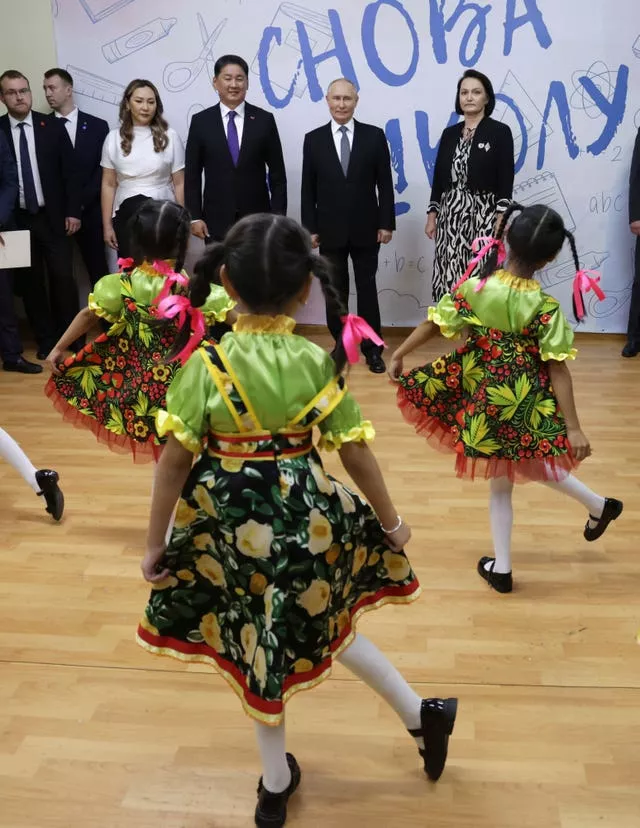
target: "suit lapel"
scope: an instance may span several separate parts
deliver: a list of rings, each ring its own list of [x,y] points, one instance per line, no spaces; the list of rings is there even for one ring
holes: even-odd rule
[[[220,104],[218,104],[213,107],[212,118],[213,122],[212,124],[214,137],[215,135],[217,139],[217,143],[221,146],[221,150],[225,159],[228,160],[229,165],[233,166],[232,160],[228,145]]]
[[[15,161],[17,161],[13,137],[11,133],[11,128],[9,120],[8,115],[5,115],[0,118],[0,125],[5,135],[11,153]]]
[[[344,174],[339,156],[336,150],[336,146],[333,131],[333,121],[326,125],[323,137],[323,142],[325,146],[325,151],[329,164],[335,165],[338,174],[344,178]]]
[[[241,164],[244,158],[248,152],[247,146],[252,142],[255,135],[256,118],[254,106],[246,103],[245,104],[243,130],[238,161],[238,168]]]
[[[361,125],[354,118],[354,126],[353,139],[351,149],[350,160],[346,178],[348,179],[352,177],[358,160],[361,149],[362,135]]]

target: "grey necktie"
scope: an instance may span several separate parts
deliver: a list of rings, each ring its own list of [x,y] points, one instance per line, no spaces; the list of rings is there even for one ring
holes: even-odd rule
[[[342,134],[340,146],[340,159],[342,168],[345,176],[347,175],[349,165],[351,150],[349,142],[347,126],[343,125],[338,129]]]

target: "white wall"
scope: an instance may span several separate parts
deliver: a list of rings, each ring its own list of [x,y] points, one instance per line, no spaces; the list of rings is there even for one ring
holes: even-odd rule
[[[204,27],[214,38],[212,58],[229,51],[243,55],[252,66],[249,98],[256,104],[274,108],[283,141],[289,176],[290,214],[297,217],[303,133],[328,119],[320,91],[334,76],[355,74],[360,87],[359,118],[386,127],[393,153],[397,201],[405,204],[393,242],[381,251],[379,286],[385,324],[409,324],[420,320],[429,301],[432,245],[423,235],[424,212],[430,189],[427,173],[433,162],[433,146],[451,117],[456,81],[466,63],[488,73],[503,97],[495,113],[513,126],[518,156],[523,146],[522,124],[528,145],[516,181],[519,200],[547,201],[559,208],[575,231],[585,267],[599,268],[608,299],[598,307],[590,300],[587,330],[621,331],[626,327],[631,277],[632,241],[627,229],[627,182],[632,143],[640,122],[640,22],[636,0],[494,0],[491,4],[482,0],[379,0],[375,2],[304,0],[299,4],[269,0],[89,0],[51,0],[60,65],[71,67],[80,106],[115,123],[122,87],[134,76],[147,76],[159,86],[170,122],[185,138],[191,113],[217,102],[210,85],[210,65],[198,63]],[[3,61],[20,63],[34,78],[51,63],[44,18],[45,0],[32,1],[3,16]],[[541,279],[570,312],[571,259],[567,249]],[[339,55],[318,64],[317,79],[309,62],[301,65],[299,36],[307,34],[314,57],[343,43]],[[268,26],[281,31],[281,43],[258,55]],[[544,118],[550,93],[567,100],[564,125],[555,101]],[[462,9],[451,32],[443,35],[440,5],[446,20]],[[274,100],[284,98],[298,68],[297,82],[285,107]],[[513,31],[511,47],[504,39],[518,16],[524,16],[523,24]],[[317,302],[310,306],[309,318],[320,321],[323,311]],[[36,48],[16,47],[35,31]],[[504,101],[513,99],[517,114]]]

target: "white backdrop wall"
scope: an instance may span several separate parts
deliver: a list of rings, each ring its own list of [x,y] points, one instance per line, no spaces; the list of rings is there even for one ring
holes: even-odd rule
[[[379,290],[384,324],[409,325],[420,321],[430,300],[433,245],[423,233],[436,147],[442,128],[452,122],[456,82],[464,68],[474,67],[490,75],[499,98],[494,117],[508,122],[514,132],[517,174],[514,197],[524,203],[545,202],[559,210],[576,234],[584,266],[600,270],[607,300],[599,305],[589,299],[590,320],[581,329],[612,332],[625,330],[630,297],[633,241],[627,226],[628,175],[633,142],[640,123],[640,18],[637,0],[408,0],[332,0],[301,0],[301,4],[265,0],[51,0],[59,62],[74,75],[78,106],[117,125],[117,109],[125,84],[134,77],[148,77],[159,87],[170,123],[186,139],[191,114],[217,102],[211,83],[214,59],[227,51],[245,56],[251,67],[249,100],[274,111],[283,143],[289,183],[289,214],[298,218],[303,134],[329,119],[323,93],[329,81],[343,75],[353,79],[361,91],[357,118],[385,127],[392,155],[399,227],[391,243],[380,251]],[[542,275],[543,284],[571,312],[570,290],[573,270],[568,247]],[[308,308],[306,321],[323,322],[323,306],[317,297]]]

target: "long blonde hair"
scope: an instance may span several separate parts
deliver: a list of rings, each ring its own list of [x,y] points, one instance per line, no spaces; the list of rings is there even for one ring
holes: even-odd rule
[[[154,151],[158,154],[168,147],[169,139],[167,132],[168,124],[163,115],[163,105],[158,91],[155,85],[147,79],[138,79],[131,80],[126,88],[119,108],[120,130],[121,141],[120,145],[124,156],[130,155],[134,134],[133,127],[134,127],[132,115],[129,106],[130,99],[136,90],[146,87],[153,91],[156,102],[156,110],[153,118],[149,125],[152,131]]]

